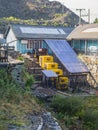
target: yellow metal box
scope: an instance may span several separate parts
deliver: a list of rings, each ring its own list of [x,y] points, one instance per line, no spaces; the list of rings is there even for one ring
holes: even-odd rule
[[[68,84],[69,80],[68,77],[59,77],[59,83],[62,84]]]
[[[54,69],[58,69],[58,63],[54,62],[49,62],[51,63],[45,63],[44,68],[48,70]]]
[[[39,56],[39,65],[43,68],[44,68],[44,64],[49,62],[53,62],[53,56],[45,55],[43,56]]]
[[[63,73],[62,69],[50,69],[55,72],[58,76],[63,75]]]
[[[64,84],[57,84],[57,89],[62,90],[66,90],[68,87],[68,85]]]

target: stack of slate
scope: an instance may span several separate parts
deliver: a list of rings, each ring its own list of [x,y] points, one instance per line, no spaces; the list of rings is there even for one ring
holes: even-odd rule
[[[91,74],[94,78],[97,83],[97,85],[94,81],[94,80],[89,77],[88,78],[88,82],[94,86],[95,88],[98,84],[98,56],[90,56],[84,55],[80,57],[82,61],[86,64],[89,69],[91,73]]]

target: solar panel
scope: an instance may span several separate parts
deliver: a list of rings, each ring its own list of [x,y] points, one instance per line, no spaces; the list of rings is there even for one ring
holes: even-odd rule
[[[44,28],[32,27],[20,27],[21,32],[23,33],[36,34],[64,34],[66,33],[62,30],[64,29],[58,28],[59,29],[53,28],[48,28],[42,27]]]
[[[88,72],[89,72],[89,71],[85,64],[80,61],[77,56],[75,52],[74,51],[67,42],[66,40],[45,40],[45,41],[56,56],[63,65],[68,71],[68,72],[73,73]]]
[[[54,72],[51,70],[42,70],[42,71],[47,78],[52,78],[50,77],[54,78],[53,77],[55,78],[59,76]]]

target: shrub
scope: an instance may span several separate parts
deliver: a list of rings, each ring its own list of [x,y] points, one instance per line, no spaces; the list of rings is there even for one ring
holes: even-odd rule
[[[27,73],[23,67],[22,74],[23,80],[25,83],[25,87],[27,91],[30,91],[31,88],[34,83],[35,79],[34,81],[34,76],[33,75],[28,73],[28,71]]]
[[[92,130],[98,130],[98,110],[91,109],[87,109],[85,112],[84,117],[83,115],[84,126]]]
[[[13,80],[11,76],[12,75],[6,72],[8,72],[8,68],[4,69],[0,69],[0,98],[3,99],[1,98],[5,98],[9,101],[14,101],[18,100],[19,102],[22,93],[22,89],[18,88],[20,87],[18,86],[17,85]],[[17,94],[17,99],[16,97]]]
[[[83,107],[83,99],[75,97],[66,97],[66,98],[59,96],[55,96],[57,97],[54,97],[52,101],[51,106],[52,107],[54,108],[54,112],[55,111],[68,114],[69,115],[75,115],[81,111]]]
[[[21,61],[24,61],[24,58],[22,56],[18,56],[17,59]]]

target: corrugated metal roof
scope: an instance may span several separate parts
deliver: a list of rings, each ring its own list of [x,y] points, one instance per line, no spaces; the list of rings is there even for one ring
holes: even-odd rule
[[[67,36],[67,40],[76,39],[98,39],[98,24],[83,24],[85,25],[81,25],[77,27]]]
[[[50,48],[62,64],[67,70],[68,72],[73,73],[80,73],[89,72],[89,71],[86,65],[79,60],[76,54],[67,42],[66,40],[45,40],[45,41]]]
[[[34,38],[37,39],[35,38],[39,39],[37,38],[48,39],[46,38],[50,39],[54,39],[56,38],[61,39],[65,39],[73,29],[74,28],[62,27],[56,27],[42,26],[35,26],[27,25],[15,24],[11,24],[10,26],[12,29],[16,37],[19,38],[29,39],[32,38],[30,39]]]

